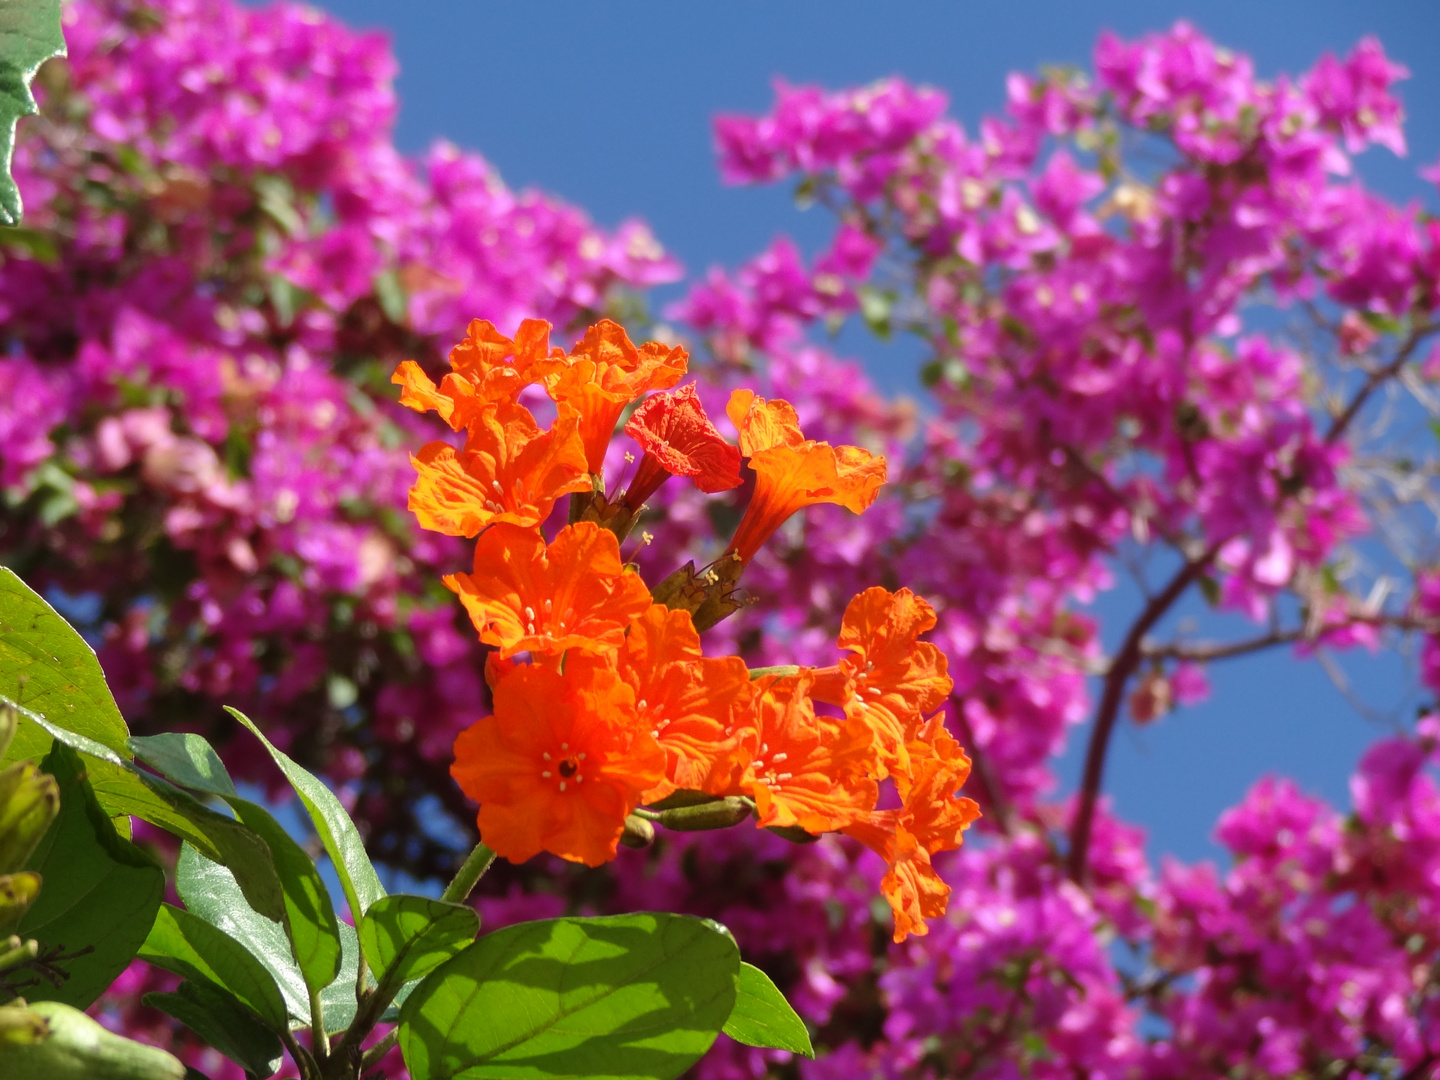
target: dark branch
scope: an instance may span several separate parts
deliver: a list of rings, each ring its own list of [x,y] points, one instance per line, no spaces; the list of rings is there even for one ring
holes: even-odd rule
[[[1068,876],[1078,884],[1084,884],[1094,811],[1103,783],[1104,766],[1110,740],[1120,709],[1126,684],[1143,659],[1143,643],[1146,635],[1209,566],[1218,552],[1220,546],[1216,543],[1184,564],[1161,592],[1151,599],[1131,628],[1108,670],[1087,752],[1082,783],[1071,833],[1067,867]]]
[[[1372,371],[1346,407],[1334,420],[1325,438],[1326,445],[1332,444],[1341,438],[1370,397],[1384,384],[1398,375],[1423,340],[1438,328],[1426,327],[1413,330],[1399,349],[1394,359],[1388,364]]]

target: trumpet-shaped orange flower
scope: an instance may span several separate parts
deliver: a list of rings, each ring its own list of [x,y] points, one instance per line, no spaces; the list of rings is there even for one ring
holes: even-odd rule
[[[726,411],[740,434],[740,448],[756,475],[755,491],[728,549],[746,564],[779,526],[800,509],[820,503],[833,503],[860,514],[873,503],[886,478],[886,460],[858,447],[832,445],[804,439],[793,408],[783,401],[765,401],[748,390],[736,390],[731,397]]]
[[[626,424],[625,430],[641,447],[644,452],[624,499],[627,507],[636,511],[672,475],[689,477],[702,492],[713,493],[737,487],[743,482],[740,472],[741,456],[738,448],[726,442],[704,411],[694,384],[689,384],[674,392],[654,395],[637,409]]]
[[[635,718],[633,691],[612,671],[600,665],[562,674],[546,666],[522,665],[504,674],[494,691],[494,715],[481,720],[458,736],[451,773],[465,793],[480,803],[477,820],[482,840],[505,859],[518,864],[544,851],[594,867],[614,858],[627,815],[635,808],[642,793],[664,774],[665,754]]]
[[[501,523],[486,530],[477,541],[473,573],[447,575],[443,582],[458,594],[483,642],[499,647],[504,658],[525,650],[538,654],[559,654],[569,649],[614,650],[623,644],[625,628],[650,607],[650,593],[639,576],[622,565],[615,535],[593,523],[583,522],[564,528],[548,546],[538,531]]]
[[[944,654],[933,644],[918,641],[918,636],[937,625],[934,611],[930,604],[906,588],[893,593],[875,586],[853,597],[845,612],[838,640],[839,647],[850,654],[834,666],[814,671],[813,698],[842,707],[849,718],[861,720],[873,733],[877,752],[887,771],[895,774],[902,796],[906,793],[910,766],[907,745],[914,737],[924,715],[940,707],[953,689]]]
[[[571,405],[581,416],[580,429],[591,473],[602,471],[605,453],[619,418],[626,406],[648,392],[673,387],[686,372],[689,356],[683,348],[650,342],[636,349],[620,326],[608,319],[591,326],[569,355],[545,362],[545,387],[554,401]]]
[[[748,667],[740,657],[708,658],[702,654],[699,637],[688,612],[654,604],[632,624],[615,661],[620,676],[635,690],[637,716],[667,754],[666,777],[643,796],[646,802],[658,801],[679,788],[721,794],[729,790],[741,761],[749,729],[736,736],[737,720],[747,719],[753,693]]]
[[[414,361],[403,361],[390,380],[402,387],[400,403],[420,412],[434,410],[457,431],[470,425],[485,406],[498,402],[513,402],[522,388],[538,380],[541,373],[540,362],[564,353],[549,346],[549,322],[532,319],[522,321],[514,339],[503,336],[488,320],[472,320],[465,339],[453,348],[449,356],[452,372],[444,377],[438,387]]]
[[[739,780],[739,788],[756,801],[758,826],[797,826],[813,834],[838,830],[857,821],[874,808],[879,791],[870,775],[873,764],[871,741],[863,728],[816,715],[809,694],[809,677],[803,673],[797,677],[767,677],[757,681],[755,705],[752,714],[754,756]]]
[[[889,866],[880,886],[895,918],[894,940],[901,943],[910,933],[920,937],[929,932],[925,920],[945,914],[950,889],[935,870],[930,857],[939,852],[958,848],[969,825],[980,816],[978,806],[971,800],[954,794],[968,776],[970,761],[940,724],[937,716],[910,746],[914,773],[910,792],[900,809],[873,811],[842,831],[874,850]]]
[[[491,524],[502,523],[534,527],[548,518],[557,499],[564,494],[592,490],[575,412],[564,407],[549,432],[542,432],[528,410],[519,404],[503,402],[487,406],[473,417],[463,451],[442,442],[429,443],[411,460],[419,475],[407,502],[422,527],[450,535],[472,537]]]

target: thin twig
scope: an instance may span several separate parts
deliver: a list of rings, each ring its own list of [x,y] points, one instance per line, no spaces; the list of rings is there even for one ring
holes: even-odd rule
[[[1120,709],[1126,684],[1143,659],[1142,645],[1146,635],[1209,566],[1218,553],[1219,545],[1213,544],[1198,556],[1187,561],[1176,573],[1162,591],[1149,602],[1131,628],[1108,670],[1087,752],[1082,784],[1071,834],[1066,873],[1072,880],[1083,886],[1095,806],[1102,788],[1105,760],[1109,744]]]
[[[1395,357],[1389,364],[1371,371],[1363,385],[1340,415],[1335,418],[1325,437],[1325,444],[1332,445],[1343,435],[1368,400],[1382,385],[1398,375],[1423,340],[1437,329],[1437,327],[1426,327],[1413,330],[1398,350]]]

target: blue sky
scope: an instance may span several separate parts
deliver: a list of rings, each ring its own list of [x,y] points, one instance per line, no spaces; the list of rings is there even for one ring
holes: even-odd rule
[[[1373,151],[1360,161],[1364,178],[1395,200],[1436,199],[1413,171],[1440,155],[1440,4],[1423,0],[1358,3],[1323,0],[1233,0],[1201,3],[1009,0],[1005,3],[827,0],[727,0],[723,3],[634,0],[441,3],[434,0],[330,0],[321,5],[354,25],[388,29],[401,65],[399,145],[416,153],[440,136],[485,154],[512,187],[539,186],[578,204],[602,224],[642,216],[695,276],[712,264],[735,265],[786,232],[811,251],[826,240],[832,223],[823,211],[797,212],[786,188],[725,188],[715,169],[709,122],[718,111],[759,112],[769,106],[772,77],[842,87],[895,73],[948,91],[953,114],[969,125],[1002,107],[1004,75],[1050,63],[1088,65],[1093,40],[1103,27],[1131,37],[1187,17],[1217,41],[1253,56],[1262,75],[1303,71],[1325,50],[1344,53],[1364,34],[1374,34],[1413,74],[1400,90],[1409,110],[1410,159]],[[1345,806],[1347,776],[1362,748],[1413,709],[1414,668],[1398,656],[1346,658],[1344,665],[1365,715],[1341,694],[1318,664],[1271,653],[1228,662],[1212,670],[1213,698],[1143,731],[1127,725],[1116,734],[1107,783],[1123,816],[1150,828],[1152,850],[1192,858],[1215,854],[1209,836],[1217,815],[1265,771],[1293,774],[1303,786]],[[896,392],[915,387],[915,345],[882,346],[847,332],[839,347],[863,358],[880,385]],[[1095,609],[1113,643],[1136,612],[1137,594],[1123,587],[1105,596]],[[1083,740],[1074,740],[1060,772],[1077,777]],[[1178,615],[1222,632],[1197,603]]]

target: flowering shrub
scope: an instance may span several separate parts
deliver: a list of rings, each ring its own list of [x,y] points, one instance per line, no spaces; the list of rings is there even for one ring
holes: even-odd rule
[[[1111,816],[1102,798],[1107,746],[1121,722],[1151,723],[1200,698],[1224,658],[1290,645],[1302,654],[1421,638],[1423,685],[1438,692],[1433,453],[1409,433],[1434,407],[1440,227],[1426,210],[1392,205],[1353,179],[1353,156],[1371,145],[1404,152],[1398,68],[1374,41],[1273,82],[1184,24],[1132,43],[1101,37],[1092,70],[1011,76],[1006,113],[969,133],[947,116],[944,95],[894,80],[840,92],[781,84],[772,113],[717,123],[722,173],[734,182],[796,181],[798,196],[835,212],[835,240],[811,261],[783,239],[736,272],[711,271],[667,316],[693,334],[695,390],[681,386],[669,348],[605,375],[603,333],[556,359],[531,318],[575,331],[608,313],[638,325],[631,293],[677,272],[638,224],[608,234],[539,196],[514,196],[478,161],[445,147],[416,167],[389,147],[389,60],[380,44],[292,8],[86,3],[68,8],[70,61],[42,71],[43,118],[22,122],[17,160],[27,231],[3,234],[0,468],[3,560],[56,598],[99,599],[88,629],[137,729],[195,725],[219,737],[222,698],[262,716],[273,739],[340,789],[383,863],[433,878],[459,860],[441,822],[467,822],[472,806],[446,773],[459,734],[458,778],[510,835],[514,848],[609,863],[601,873],[539,858],[486,876],[479,905],[490,927],[544,914],[661,908],[717,917],[789,995],[815,1032],[816,1061],[723,1042],[696,1069],[706,1077],[975,1075],[1430,1075],[1440,1060],[1431,918],[1435,735],[1428,719],[1376,745],[1358,767],[1345,817],[1279,779],[1264,780],[1220,824],[1231,867],[1149,866],[1140,830]],[[533,811],[562,794],[479,765],[512,711],[574,723],[535,646],[566,636],[604,658],[587,693],[646,702],[663,654],[714,703],[747,693],[733,665],[807,667],[804,696],[761,680],[767,724],[837,730],[863,704],[885,772],[905,768],[904,716],[932,709],[938,658],[907,667],[923,694],[853,694],[880,629],[927,636],[947,662],[944,727],[974,760],[968,790],[984,812],[965,847],[926,860],[951,897],[943,919],[901,856],[927,850],[893,778],[867,815],[811,845],[731,829],[616,851],[627,817],[672,784],[726,798],[751,770],[749,798],[780,827],[840,825],[833,809],[773,799],[752,755],[695,757],[688,736],[724,730],[725,714],[692,713],[658,755],[597,749],[609,802],[574,838]],[[851,318],[923,341],[932,403],[923,423],[817,344],[813,330]],[[1160,574],[1109,656],[1082,605],[1149,554]],[[1167,614],[1192,592],[1257,624],[1250,638],[1161,637]],[[1058,800],[1050,761],[1088,716],[1086,774],[1074,797]],[[703,623],[742,604],[698,641],[651,614],[634,574]],[[573,625],[565,610],[621,597],[624,617]],[[913,886],[926,923],[870,906]],[[404,404],[438,411],[451,436],[390,405],[395,366]],[[237,776],[266,778],[261,757],[240,744],[225,752]],[[890,460],[890,484],[873,498],[861,453]],[[632,572],[596,538],[640,535]],[[558,590],[577,566],[598,568],[564,605]],[[581,507],[566,533],[556,506]],[[711,422],[699,401],[732,404]]]

